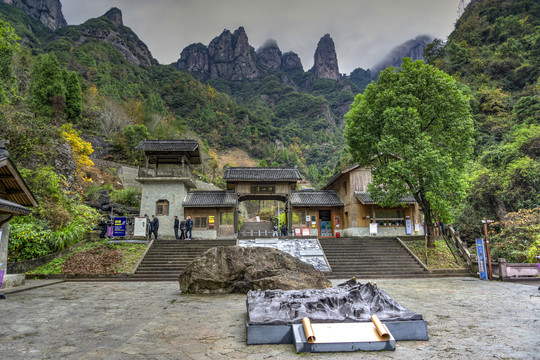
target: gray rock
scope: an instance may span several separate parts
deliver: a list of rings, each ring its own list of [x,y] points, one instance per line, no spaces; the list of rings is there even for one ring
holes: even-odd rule
[[[53,144],[56,148],[56,155],[54,158],[54,167],[57,172],[58,173],[64,176],[69,184],[72,184],[75,178],[76,164],[74,156],[71,148],[67,142],[57,143],[53,142]]]
[[[286,71],[290,71],[299,70],[303,71],[303,68],[300,57],[295,53],[291,51],[292,52],[287,52],[282,55],[281,62],[281,70]]]
[[[282,53],[278,46],[276,40],[270,39],[263,44],[257,51],[257,57],[258,61],[263,67],[273,69],[280,69],[281,65]]]
[[[55,30],[68,25],[62,13],[62,6],[60,0],[0,0],[4,3],[12,5],[20,9],[32,18],[39,21],[51,30]]]
[[[121,10],[115,7],[113,7],[103,15],[106,17],[110,20],[118,27],[124,26],[123,25],[123,21],[122,14]]]
[[[413,60],[423,60],[423,51],[428,44],[433,40],[433,37],[426,35],[422,35],[412,39],[411,39],[397,46],[379,62],[370,68],[372,74],[375,78],[378,76],[379,72],[390,66],[397,67],[401,66],[403,57],[408,57]]]
[[[192,44],[187,47],[182,51],[181,56],[177,63],[177,68],[181,70],[187,71],[203,77],[208,75],[209,69],[209,61],[208,48],[200,43]]]
[[[338,63],[336,54],[335,47],[333,40],[328,33],[320,39],[314,57],[314,63],[313,67],[310,71],[314,73],[318,78],[325,78],[335,80],[339,80],[340,78]]]
[[[210,249],[190,263],[179,276],[180,291],[184,292],[204,294],[205,293],[246,293],[250,290],[282,289],[286,290],[316,288],[321,289],[329,287],[332,285],[320,271],[292,256],[276,249],[257,247],[246,248],[238,246],[218,247]]]

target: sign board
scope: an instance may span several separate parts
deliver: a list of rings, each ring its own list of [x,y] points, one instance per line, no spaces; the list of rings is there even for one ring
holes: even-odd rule
[[[136,217],[134,220],[134,236],[137,237],[146,237],[147,218],[143,217]]]
[[[370,235],[376,235],[377,233],[377,223],[370,223]]]
[[[273,185],[252,185],[251,188],[251,193],[275,193],[275,186]]]
[[[309,228],[302,228],[302,236],[310,236],[310,232]]]
[[[296,228],[294,229],[295,233],[295,236],[301,236],[301,230],[300,228]]]
[[[489,223],[487,224],[492,223],[495,221],[493,220],[484,220],[486,219],[482,220],[482,223]]]
[[[310,215],[306,215],[306,222],[309,222],[311,218]]]
[[[412,224],[411,219],[407,219],[405,220],[406,228],[406,234],[408,235],[412,235]]]
[[[1,288],[4,275],[5,270],[4,272],[4,270],[0,270],[0,288]]]
[[[484,243],[484,239],[480,238],[476,240],[477,258],[479,270],[480,279],[487,280],[487,271],[485,253]]]
[[[214,224],[215,222],[215,216],[211,215],[209,217],[209,224]]]
[[[113,236],[116,237],[125,237],[126,235],[127,221],[126,217],[115,217],[114,219],[113,232]]]
[[[417,222],[415,225],[415,232],[420,232],[420,226]]]
[[[340,226],[340,218],[339,216],[335,216],[335,220],[334,223],[336,228],[339,228]]]

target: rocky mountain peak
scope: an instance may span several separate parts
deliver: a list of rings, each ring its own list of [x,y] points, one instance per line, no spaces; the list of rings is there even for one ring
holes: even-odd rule
[[[12,5],[20,9],[32,18],[39,21],[51,30],[56,30],[67,25],[66,21],[61,10],[62,6],[60,0],[0,0],[4,3]]]
[[[335,49],[335,45],[333,40],[329,34],[325,34],[320,40],[316,49],[314,57],[314,63],[313,67],[310,71],[314,73],[317,77],[321,78],[325,78],[335,80],[339,80],[340,78],[338,63]]]
[[[272,39],[268,39],[257,51],[257,57],[260,64],[267,68],[274,69],[280,69],[282,60],[282,53],[278,46],[276,41]]]
[[[229,80],[240,80],[256,78],[259,74],[256,64],[257,56],[253,47],[250,46],[244,27],[240,27],[232,33],[226,29],[217,37],[213,39],[207,47],[201,44],[194,44],[190,45],[183,50],[180,58],[177,63],[177,67],[181,70],[185,70],[194,73],[200,78],[211,78],[209,79],[223,78]]]
[[[397,46],[377,64],[370,68],[373,76],[377,76],[379,72],[390,66],[397,67],[401,66],[403,57],[408,57],[414,60],[423,60],[423,50],[433,39],[433,37],[426,35],[421,35],[413,39],[411,39]]]
[[[118,27],[124,26],[123,21],[122,14],[121,10],[115,7],[113,7],[104,14],[103,16],[109,19],[114,24]]]
[[[284,71],[290,71],[299,70],[303,71],[303,68],[300,57],[295,53],[291,51],[286,53],[285,52],[282,56],[281,61],[281,69]]]

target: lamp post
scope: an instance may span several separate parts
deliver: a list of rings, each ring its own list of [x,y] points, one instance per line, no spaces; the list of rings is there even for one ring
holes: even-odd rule
[[[484,216],[482,222],[484,225],[485,238],[486,248],[486,254],[488,265],[488,276],[489,280],[493,280],[492,275],[491,259],[490,252],[490,245],[488,237],[488,232],[487,227],[489,223],[493,223],[495,221],[491,220],[487,220]]]

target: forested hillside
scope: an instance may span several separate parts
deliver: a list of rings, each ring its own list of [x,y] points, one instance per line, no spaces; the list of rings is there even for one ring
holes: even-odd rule
[[[505,214],[525,209],[532,209],[540,206],[540,43],[540,2],[531,0],[487,0],[481,1],[475,0],[469,4],[446,43],[437,39],[426,48],[425,55],[427,61],[458,79],[470,96],[476,131],[475,159],[469,170],[469,185],[468,196],[456,213],[456,224],[466,238],[473,239],[482,233],[480,220],[484,217],[506,222]],[[518,243],[527,239],[534,241],[535,235],[517,232],[516,244],[507,247],[519,253],[524,247]],[[512,215],[514,225],[536,225],[534,216]],[[515,221],[516,216],[522,222]]]

